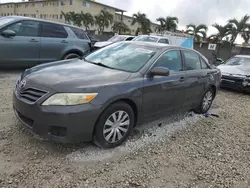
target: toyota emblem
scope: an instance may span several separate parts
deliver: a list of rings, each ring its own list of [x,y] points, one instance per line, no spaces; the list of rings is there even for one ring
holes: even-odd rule
[[[19,85],[20,89],[21,88],[25,87],[26,83],[26,80],[22,80]]]

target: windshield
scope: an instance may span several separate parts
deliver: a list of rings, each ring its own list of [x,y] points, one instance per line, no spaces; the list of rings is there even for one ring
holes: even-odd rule
[[[108,41],[112,42],[116,42],[124,40],[126,37],[122,36],[113,36],[113,37],[108,40]]]
[[[139,70],[155,55],[156,51],[154,48],[151,48],[131,43],[116,43],[96,51],[87,56],[86,56],[85,60],[91,63],[100,63],[108,67],[119,70],[130,72],[136,72]]]
[[[230,66],[239,65],[250,65],[250,58],[240,57],[233,57],[231,58],[225,62],[225,65],[232,65]]]
[[[158,38],[150,36],[140,36],[138,37],[137,37],[133,40],[136,41],[140,41],[153,42],[157,42]]]
[[[2,17],[4,18],[0,18],[0,27],[4,25],[13,21],[15,19],[13,18],[6,18]]]

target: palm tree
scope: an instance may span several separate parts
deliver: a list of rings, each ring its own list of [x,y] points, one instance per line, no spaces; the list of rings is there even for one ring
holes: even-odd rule
[[[223,26],[216,23],[212,25],[213,27],[217,29],[217,33],[210,36],[209,39],[213,39],[218,43],[218,47],[216,52],[216,56],[218,56],[221,48],[225,41],[223,41],[223,38],[227,37],[231,32],[231,28],[232,28],[230,24],[227,24]]]
[[[113,24],[112,28],[114,32],[119,34],[123,33],[130,32],[130,31],[129,27],[123,22],[121,21],[117,21]]]
[[[112,14],[107,11],[102,10],[99,15],[95,15],[95,24],[100,28],[98,29],[99,33],[102,33],[104,31],[105,27],[107,27],[105,28],[109,27],[109,25],[113,23],[114,16],[112,15],[114,14]]]
[[[175,32],[177,28],[178,22],[178,18],[176,17],[167,16],[166,19],[162,17],[157,18],[156,20],[159,22],[160,22],[159,30],[160,29],[162,31],[166,30],[169,31]]]
[[[250,26],[244,30],[241,35],[241,36],[244,40],[245,44],[248,44],[250,37]]]
[[[231,33],[232,37],[231,39],[231,43],[232,45],[235,41],[238,35],[241,34],[241,36],[245,34],[243,34],[245,30],[249,27],[248,21],[249,21],[250,16],[246,15],[242,17],[241,20],[233,19],[228,20],[228,23],[231,24],[232,28],[231,29]]]
[[[232,28],[230,24],[227,24],[223,26],[216,23],[212,25],[213,27],[217,29],[217,33],[210,36],[209,38],[211,38],[219,42],[222,42],[223,38],[224,38],[231,34],[231,30]]]
[[[91,26],[95,25],[94,24],[94,16],[93,18],[92,14],[88,13],[83,13],[81,10],[81,19],[83,23],[83,25],[86,29],[86,32],[90,27]]]
[[[65,21],[65,23],[70,23],[71,19],[71,15],[68,13],[64,13],[62,10],[61,12],[64,17]]]
[[[188,34],[193,35],[196,41],[200,41],[201,36],[203,38],[207,37],[206,36],[206,33],[208,28],[205,24],[201,24],[197,26],[193,24],[190,24],[186,26],[187,30],[185,32]]]
[[[70,18],[70,19],[73,23],[75,25],[79,27],[83,26],[82,25],[81,21],[82,22],[81,14],[77,13],[73,12],[75,11],[71,12],[73,11],[69,12]]]
[[[133,18],[132,25],[135,25],[133,24],[138,23],[139,26],[136,31],[136,35],[138,35],[139,32],[143,32],[141,33],[146,34],[150,32],[151,32],[151,23],[149,19],[147,18],[146,14],[138,12],[137,14],[133,14]]]

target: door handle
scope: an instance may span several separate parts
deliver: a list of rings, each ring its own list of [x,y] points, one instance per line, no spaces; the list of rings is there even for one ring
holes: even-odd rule
[[[69,43],[65,40],[62,40],[61,43]]]
[[[182,82],[186,79],[183,77],[182,77],[178,80],[181,82]]]
[[[39,42],[39,41],[35,39],[32,39],[28,42]]]

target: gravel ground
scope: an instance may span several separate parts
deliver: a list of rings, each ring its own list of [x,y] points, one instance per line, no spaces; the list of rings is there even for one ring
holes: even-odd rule
[[[104,188],[121,187],[162,187],[166,188],[179,187],[195,187],[199,188],[226,187],[245,188],[250,187],[250,123],[249,119],[250,109],[250,95],[224,90],[219,92],[211,110],[220,116],[219,118],[213,117],[206,118],[192,113],[180,114],[141,126],[136,129],[130,139],[123,145],[117,148],[109,150],[101,150],[91,143],[87,143],[76,145],[61,145],[40,139],[32,135],[23,129],[13,114],[11,101],[13,88],[20,71],[1,71],[0,76],[0,173],[0,187],[88,187],[100,187]]]

